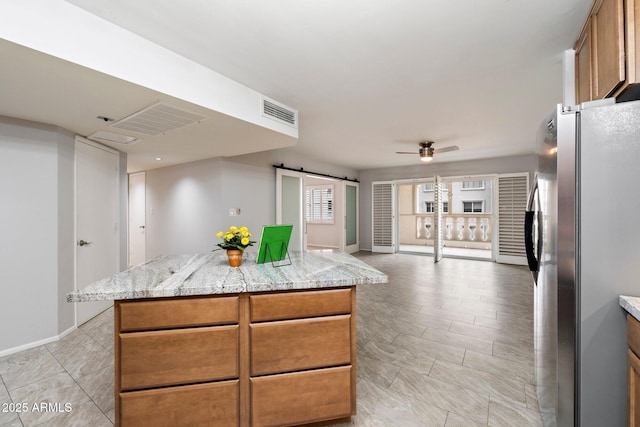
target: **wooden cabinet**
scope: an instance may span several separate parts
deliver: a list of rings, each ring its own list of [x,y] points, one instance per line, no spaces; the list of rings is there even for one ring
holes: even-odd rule
[[[286,425],[298,425],[318,421],[348,417],[352,414],[351,399],[352,388],[351,383],[351,366],[331,368],[251,378],[251,411],[252,427],[266,427]]]
[[[296,425],[348,418],[355,413],[355,371],[356,367],[355,330],[355,287],[348,289],[251,295],[250,362],[251,425],[257,427]]]
[[[115,358],[116,426],[123,427],[144,425],[165,426],[279,426],[342,420],[355,414],[355,326],[355,287],[334,289],[194,297],[185,297],[124,301],[115,301]]]
[[[593,36],[592,52],[593,56],[592,66],[595,74],[593,95],[595,99],[602,99],[612,94],[625,80],[625,38],[624,4],[624,0],[601,0],[596,3],[591,16]]]
[[[629,426],[640,426],[640,360],[636,354],[630,350],[628,350],[628,371],[629,379],[628,377],[629,397]]]
[[[238,325],[231,326],[209,327],[144,332],[120,333],[120,382],[121,390],[131,390],[165,386],[203,382],[234,378],[238,378]]]
[[[239,317],[238,295],[229,297],[205,298],[164,299],[141,301],[124,301],[119,304],[119,323],[120,331],[127,332],[145,330],[172,329],[186,327],[193,327],[214,325],[237,324]]]
[[[165,426],[191,425],[196,426],[214,425],[237,426],[239,416],[239,297],[235,295],[226,297],[213,297],[160,299],[137,301],[116,301],[114,306],[115,332],[115,345],[114,349],[116,425],[125,427],[142,425]]]
[[[629,426],[640,426],[640,359],[638,356],[640,353],[640,323],[631,314],[627,314],[627,335],[629,348],[628,353],[628,380],[629,402]]]
[[[576,91],[577,103],[585,102],[593,100],[592,89],[594,85],[592,69],[592,32],[591,19],[589,19],[586,24],[581,35],[577,42],[575,47],[576,63]]]
[[[251,376],[297,371],[323,367],[351,364],[351,351],[350,346],[351,336],[349,315],[336,316],[273,322],[251,325]]]
[[[121,426],[144,426],[165,427],[188,426],[212,426],[229,427],[238,425],[239,413],[239,380],[233,380],[214,383],[164,388],[123,393],[120,396],[120,413],[119,420]]]
[[[324,316],[351,313],[352,309],[351,289],[330,289],[321,291],[305,291],[282,293],[255,294],[250,296],[251,314],[251,321],[256,322]]]
[[[609,97],[618,97],[634,85],[640,82],[640,64],[636,64],[636,60],[640,55],[640,0],[596,0],[593,5],[588,18],[574,46],[576,53],[576,103]]]

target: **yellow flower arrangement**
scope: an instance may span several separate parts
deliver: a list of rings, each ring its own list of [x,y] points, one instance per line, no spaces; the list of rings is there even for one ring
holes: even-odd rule
[[[230,249],[245,250],[247,246],[251,246],[256,242],[249,239],[252,235],[246,227],[238,228],[234,226],[231,226],[228,231],[221,231],[216,234],[216,237],[221,238],[223,241],[217,245],[223,249]]]

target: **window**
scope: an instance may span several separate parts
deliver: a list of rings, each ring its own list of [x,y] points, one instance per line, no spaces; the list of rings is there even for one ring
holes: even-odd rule
[[[322,185],[318,186],[307,186],[306,191],[306,221],[310,223],[322,223],[333,224],[334,222],[333,207],[333,199],[334,189],[333,185]]]
[[[423,186],[423,192],[433,192],[434,190],[434,183],[432,182],[430,183],[424,183]]]
[[[480,180],[478,181],[463,181],[462,184],[462,189],[465,190],[481,190],[485,188],[484,181]]]
[[[483,211],[483,201],[464,201],[463,204],[463,212],[466,213],[482,213]]]
[[[425,213],[434,213],[435,211],[435,206],[434,202],[425,202]],[[443,213],[448,213],[448,202],[443,202]]]

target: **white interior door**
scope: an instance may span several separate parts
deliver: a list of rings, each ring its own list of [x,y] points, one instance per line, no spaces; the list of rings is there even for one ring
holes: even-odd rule
[[[359,184],[355,182],[344,181],[344,205],[345,209],[344,222],[344,246],[343,250],[348,253],[358,252],[359,248],[359,228],[358,219],[359,211],[358,207],[359,203]]]
[[[292,224],[293,226],[291,238],[289,246],[289,251],[302,251],[306,246],[306,232],[304,218],[304,174],[299,173],[282,169],[276,169],[276,224]]]
[[[75,288],[79,289],[97,280],[113,275],[119,271],[119,184],[119,158],[116,151],[81,138],[76,138],[75,148],[76,162],[76,255],[76,275]],[[80,325],[111,306],[113,301],[76,303],[76,324]]]
[[[146,172],[140,172],[129,175],[128,180],[129,198],[128,233],[129,251],[128,266],[130,267],[146,262]]]

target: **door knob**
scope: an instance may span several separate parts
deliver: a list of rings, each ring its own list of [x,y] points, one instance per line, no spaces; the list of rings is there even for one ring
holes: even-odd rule
[[[93,242],[89,242],[82,240],[81,240],[77,242],[78,246],[84,246],[89,245]]]

